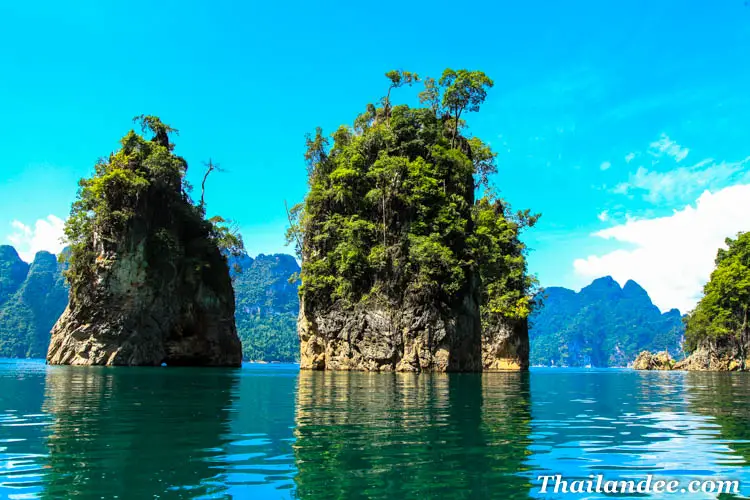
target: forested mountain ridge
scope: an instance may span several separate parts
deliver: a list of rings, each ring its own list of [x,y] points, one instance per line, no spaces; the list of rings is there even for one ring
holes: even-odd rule
[[[50,330],[64,310],[68,300],[68,290],[62,274],[64,266],[58,262],[56,257],[48,252],[38,252],[30,265],[22,261],[12,246],[0,246],[0,357],[25,357],[42,358],[46,355],[50,337]]]
[[[610,276],[597,279],[577,293],[569,289],[558,287],[547,288],[543,291],[540,305],[530,316],[531,363],[535,365],[554,366],[627,366],[642,350],[661,351],[668,350],[674,358],[683,357],[681,345],[684,329],[681,313],[676,308],[662,314],[652,302],[646,291],[631,279],[622,287]]]
[[[293,256],[285,254],[265,255],[261,254],[254,259],[246,255],[230,259],[230,268],[238,267],[239,271],[233,271],[236,306],[235,312],[238,332],[243,346],[243,356],[244,360],[293,362],[299,359],[299,346],[296,325],[299,308],[298,283],[292,283],[288,280],[301,269]]]

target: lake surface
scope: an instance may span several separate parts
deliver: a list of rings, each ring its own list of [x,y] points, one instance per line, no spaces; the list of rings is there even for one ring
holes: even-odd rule
[[[607,479],[680,478],[739,479],[741,492],[747,496],[750,479],[750,374],[655,373],[617,370],[532,369],[531,373],[431,375],[299,372],[295,365],[246,365],[241,369],[125,368],[48,367],[37,361],[0,360],[0,498],[390,498],[602,498],[596,495],[542,495],[537,475],[560,473],[569,480],[602,473]],[[715,498],[697,493],[689,498]]]

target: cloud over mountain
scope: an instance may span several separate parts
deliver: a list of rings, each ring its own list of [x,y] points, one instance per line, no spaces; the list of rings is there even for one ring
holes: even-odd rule
[[[703,192],[695,202],[664,217],[636,219],[631,217],[624,223],[596,232],[593,236],[622,243],[621,248],[601,255],[592,255],[574,260],[573,266],[577,275],[588,278],[610,275],[622,282],[632,279],[644,286],[657,306],[663,311],[674,307],[686,312],[693,308],[702,293],[702,288],[714,267],[714,260],[718,248],[724,246],[724,240],[750,228],[747,215],[750,211],[750,184],[738,184],[721,189]]]
[[[32,262],[37,252],[42,251],[47,251],[54,254],[59,254],[66,245],[63,241],[65,221],[54,215],[50,215],[43,219],[39,219],[31,226],[27,225],[20,221],[14,220],[12,224],[14,232],[8,236],[8,240],[17,250],[22,259],[27,262]]]

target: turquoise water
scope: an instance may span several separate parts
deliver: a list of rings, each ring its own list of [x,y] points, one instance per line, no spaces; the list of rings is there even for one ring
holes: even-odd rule
[[[389,498],[583,498],[587,495],[542,495],[537,475],[559,473],[572,480],[602,473],[607,479],[636,478],[717,478],[738,480],[746,496],[750,485],[750,376],[746,374],[649,373],[618,370],[535,369],[526,374],[434,375],[299,372],[295,365],[246,365],[240,370],[161,368],[92,368],[46,367],[42,362],[0,360],[0,498]],[[689,498],[714,498],[697,494]]]

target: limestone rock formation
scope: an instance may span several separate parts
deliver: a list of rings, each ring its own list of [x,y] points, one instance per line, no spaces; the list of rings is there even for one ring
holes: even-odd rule
[[[648,351],[642,351],[636,358],[633,364],[633,369],[638,370],[671,370],[675,367],[675,362],[671,357],[667,351],[653,354]]]
[[[146,117],[144,129],[150,129],[155,137],[149,141],[131,131],[122,141],[123,148],[98,165],[94,177],[84,180],[65,230],[71,242],[70,268],[67,274],[71,287],[68,306],[53,328],[47,358],[48,364],[99,365],[155,365],[240,366],[242,353],[234,319],[235,301],[227,261],[219,247],[220,238],[227,236],[218,225],[204,219],[204,207],[193,205],[185,192],[183,178],[186,166],[183,160],[172,153],[172,146],[166,138],[170,129],[153,117]]]
[[[290,209],[290,236],[296,236],[297,249],[302,260],[298,328],[302,369],[390,371],[447,371],[518,370],[528,367],[528,330],[525,321],[533,305],[534,278],[527,271],[524,246],[518,235],[538,219],[527,211],[515,211],[490,188],[489,176],[496,170],[495,153],[481,139],[463,134],[462,110],[477,112],[493,82],[483,72],[446,69],[439,81],[426,79],[420,108],[392,104],[390,91],[419,80],[415,74],[402,71],[387,72],[390,88],[380,107],[370,103],[350,126],[342,126],[328,138],[319,129],[306,139],[309,191],[303,204]]]

